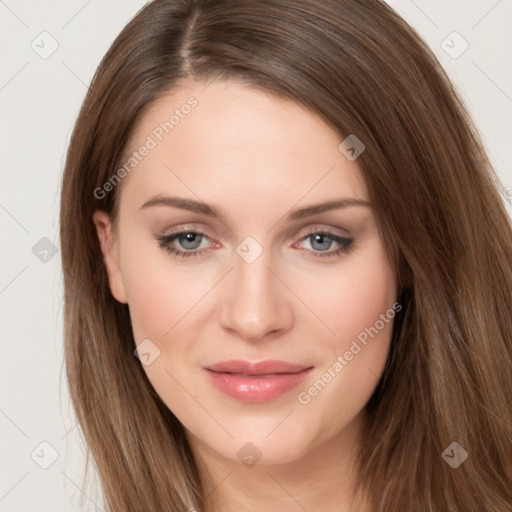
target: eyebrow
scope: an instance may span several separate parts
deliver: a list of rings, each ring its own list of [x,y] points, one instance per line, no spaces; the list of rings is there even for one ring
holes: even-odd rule
[[[202,202],[185,198],[157,195],[152,197],[141,206],[140,210],[155,206],[164,206],[173,207],[198,213],[217,218],[225,222],[224,216],[219,209],[212,205]],[[353,198],[342,198],[304,207],[293,211],[287,215],[289,220],[298,220],[322,213],[329,210],[358,206],[371,208],[371,204],[367,201]]]

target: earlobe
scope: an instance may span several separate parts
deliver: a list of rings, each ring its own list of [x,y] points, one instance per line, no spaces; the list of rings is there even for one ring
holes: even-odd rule
[[[124,285],[120,268],[117,246],[117,242],[112,228],[112,224],[110,218],[106,212],[100,210],[96,210],[93,215],[93,221],[95,225],[100,244],[104,262],[108,276],[110,289],[112,294],[116,300],[122,303],[128,303],[126,296]]]

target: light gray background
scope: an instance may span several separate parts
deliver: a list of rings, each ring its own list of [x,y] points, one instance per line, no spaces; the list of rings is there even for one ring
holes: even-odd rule
[[[59,252],[52,254],[52,246],[59,247],[58,226],[60,182],[67,144],[82,100],[97,65],[116,35],[144,3],[140,0],[98,0],[46,1],[0,0],[0,34],[3,51],[0,72],[1,137],[2,143],[1,159],[0,220],[2,231],[0,278],[1,346],[0,369],[0,512],[102,510],[101,492],[82,486],[84,446],[70,406],[62,365],[62,284]],[[483,136],[489,154],[503,182],[502,197],[510,213],[512,209],[511,132],[512,119],[511,52],[512,5],[510,0],[389,0],[390,4],[426,39],[459,89]],[[468,49],[455,59],[465,43],[452,31],[457,31],[469,45]],[[52,38],[59,46],[49,57],[43,54],[51,50]],[[80,495],[88,507],[79,509]],[[46,30],[51,36],[39,35]]]

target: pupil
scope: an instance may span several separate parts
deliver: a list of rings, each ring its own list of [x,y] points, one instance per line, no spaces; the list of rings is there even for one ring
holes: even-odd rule
[[[193,233],[187,233],[183,235],[180,236],[185,238],[183,240],[183,238],[179,241],[184,243],[182,244],[184,248],[191,249],[196,249],[200,244],[201,243],[197,243],[200,237],[197,234]],[[187,244],[191,244],[192,246],[187,245]]]
[[[313,243],[314,245],[317,241],[320,243],[321,247],[316,250],[327,249],[329,249],[330,243],[330,239],[327,235],[321,234],[316,234],[315,236],[314,234],[314,239]]]

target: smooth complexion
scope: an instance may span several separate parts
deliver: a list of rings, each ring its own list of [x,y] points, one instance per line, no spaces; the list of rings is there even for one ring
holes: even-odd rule
[[[307,405],[298,402],[298,393],[308,389],[351,345],[361,331],[375,323],[396,301],[396,273],[387,257],[357,162],[349,160],[337,149],[342,139],[320,118],[299,105],[233,82],[217,81],[210,85],[189,81],[153,103],[136,125],[126,152],[139,147],[168,114],[194,96],[199,103],[187,117],[181,120],[120,184],[119,220],[113,227],[104,211],[93,214],[114,298],[129,305],[135,344],[149,338],[161,354],[144,370],[158,394],[183,425],[193,450],[217,485],[214,492],[226,511],[282,510],[369,511],[359,497],[351,504],[349,497],[354,478],[353,460],[359,435],[366,418],[364,408],[382,374],[389,351],[392,321]],[[254,403],[236,399],[217,389],[205,373],[204,366],[237,359],[253,362],[273,360],[314,367],[301,385],[273,399]],[[337,200],[363,202],[305,216],[292,213],[310,206]],[[199,212],[173,206],[162,197],[173,197],[210,205]],[[262,457],[250,468],[241,462],[240,456]],[[240,255],[241,247],[259,256],[250,263]],[[160,238],[181,232],[186,232],[164,247]],[[167,249],[196,253],[178,258]]]

